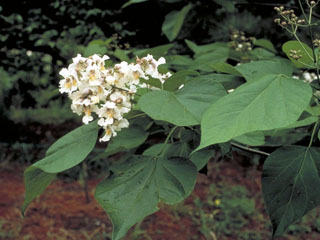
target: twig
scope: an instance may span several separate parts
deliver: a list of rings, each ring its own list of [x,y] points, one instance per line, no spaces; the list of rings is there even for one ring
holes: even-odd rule
[[[270,156],[270,154],[266,152],[265,152],[255,149],[248,147],[232,142],[231,141],[231,145],[237,148],[247,151],[262,155],[269,156]]]

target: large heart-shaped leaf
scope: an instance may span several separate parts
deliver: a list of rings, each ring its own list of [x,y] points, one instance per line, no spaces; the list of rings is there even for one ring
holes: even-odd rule
[[[150,156],[132,156],[128,161],[114,169],[114,174],[110,177],[99,184],[96,189],[95,197],[108,214],[112,221],[114,227],[112,239],[115,240],[121,239],[134,224],[140,221],[145,217],[155,212],[159,209],[157,204],[161,201],[168,204],[175,204],[186,198],[193,190],[195,183],[197,174],[197,170],[195,166],[192,162],[182,158],[170,158]]]
[[[68,169],[78,164],[85,159],[87,155],[91,152],[95,145],[98,132],[98,126],[95,121],[93,123],[79,127],[56,141],[48,150],[45,157],[32,165],[25,170],[24,175],[26,190],[26,194],[24,202],[22,206],[22,211],[23,213],[31,201],[36,197],[41,194],[54,178],[57,173]]]
[[[320,203],[320,148],[310,148],[302,146],[290,146],[278,149],[269,156],[264,164],[262,179],[262,187],[264,200],[273,226],[273,237],[278,236],[283,234],[289,225],[295,222]]]
[[[203,112],[214,102],[226,94],[226,92],[222,85],[213,81],[207,79],[199,80],[195,79],[186,83],[184,87],[176,92],[162,91],[159,90],[150,92],[141,97],[138,103],[141,109],[152,118],[156,120],[164,120],[179,126],[184,126],[197,125],[200,123]]]
[[[264,76],[266,75],[275,74],[283,74],[287,76],[291,76],[293,72],[293,66],[291,62],[285,59],[277,59],[273,60],[266,60],[256,61],[239,65],[236,68],[237,71],[241,72],[247,81],[253,81],[259,79]]]
[[[296,121],[307,106],[312,96],[312,90],[309,85],[299,80],[282,75],[268,75],[258,80],[244,84],[231,93],[223,97],[206,110],[203,116],[201,124],[202,137],[200,147],[197,149],[203,148],[212,144],[226,142],[233,138],[249,132],[263,130],[267,130],[284,127]]]

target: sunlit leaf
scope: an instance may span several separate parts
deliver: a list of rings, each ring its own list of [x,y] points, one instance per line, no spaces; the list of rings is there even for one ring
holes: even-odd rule
[[[183,88],[175,92],[163,91],[153,91],[143,95],[140,99],[138,103],[141,109],[153,119],[167,121],[179,126],[183,126],[198,125],[201,120],[203,112],[214,102],[226,94],[225,90],[221,84],[208,80],[195,80],[188,81]]]
[[[79,127],[56,141],[48,150],[45,157],[32,165],[25,170],[24,177],[26,189],[26,195],[25,200],[22,206],[22,211],[23,213],[32,200],[43,192],[55,177],[56,173],[61,172],[75,166],[86,158],[87,155],[91,152],[95,145],[98,132],[98,127],[96,122]]]
[[[274,60],[267,60],[255,61],[239,65],[235,67],[237,71],[239,71],[244,76],[247,81],[253,81],[259,79],[263,76],[271,74],[283,74],[290,77],[291,76],[293,72],[293,67],[289,60],[283,59],[276,59]]]
[[[267,75],[255,81],[249,82],[239,87],[233,92],[223,97],[211,106],[207,110],[203,116],[201,124],[201,129],[202,135],[199,149],[203,148],[212,144],[225,142],[231,139],[249,132],[279,128],[287,126],[297,120],[303,111],[308,105],[312,95],[312,90],[309,85],[299,80],[281,75]]]

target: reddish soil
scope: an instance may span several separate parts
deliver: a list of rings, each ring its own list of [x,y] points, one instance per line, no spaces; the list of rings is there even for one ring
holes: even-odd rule
[[[94,179],[89,181],[90,203],[86,203],[85,195],[79,182],[67,182],[59,179],[54,181],[43,194],[30,204],[24,218],[19,211],[24,198],[23,169],[8,167],[0,171],[0,239],[30,240],[61,239],[79,240],[86,239],[110,239],[112,228],[110,221],[104,211],[93,198],[94,188],[100,180]],[[222,182],[232,185],[241,185],[246,187],[251,198],[256,199],[256,208],[259,214],[249,219],[246,228],[258,232],[266,232],[259,240],[269,239],[270,235],[265,223],[269,221],[265,212],[261,196],[260,176],[261,172],[252,167],[242,168],[239,163],[222,162],[209,164],[209,176],[199,175],[194,193],[179,207],[194,209],[193,201],[197,196],[204,201],[209,191],[210,184]],[[161,210],[155,214],[146,218],[141,225],[130,231],[126,239],[167,240],[192,240],[196,239],[203,240],[207,239],[218,240],[236,240],[241,238],[233,236],[224,236],[217,238],[213,232],[211,238],[207,238],[200,232],[199,228],[188,214],[177,213],[175,207],[163,206]],[[320,239],[320,234],[312,232],[308,234],[283,238],[292,240],[305,239]],[[254,238],[247,239],[258,240]]]

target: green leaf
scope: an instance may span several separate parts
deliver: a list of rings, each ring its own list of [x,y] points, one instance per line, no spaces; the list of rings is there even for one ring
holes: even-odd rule
[[[37,162],[32,165],[48,173],[56,173],[64,171],[78,164],[84,160],[87,155],[91,152],[94,147],[96,143],[98,132],[98,126],[96,121],[90,124],[82,126],[72,131],[55,142],[48,150],[46,154],[46,157]]]
[[[166,155],[164,155],[171,145],[172,144],[167,144],[165,145],[162,143],[158,144],[153,145],[145,150],[143,153],[143,155],[148,156],[153,156],[155,157],[159,155],[160,157],[164,157]],[[160,154],[161,152],[161,156]]]
[[[201,54],[195,56],[195,58],[194,62],[192,66],[190,66],[190,69],[206,71],[207,72],[212,72],[212,67],[211,69],[210,65],[213,65],[219,62],[224,62],[228,59],[229,53],[229,49],[226,47],[220,47],[210,52]]]
[[[153,48],[145,49],[138,50],[134,52],[134,55],[136,55],[140,58],[147,56],[149,54],[151,54],[154,58],[158,58],[162,57],[166,55],[170,49],[174,47],[174,44],[170,43],[172,44],[167,44],[154,47]]]
[[[117,168],[113,175],[99,184],[96,189],[95,197],[108,214],[112,221],[114,227],[112,239],[117,240],[121,239],[134,224],[140,221],[145,217],[155,212],[159,209],[157,204],[161,201],[168,204],[175,204],[186,198],[192,191],[196,182],[197,170],[192,162],[181,158],[168,158],[148,156],[133,156],[128,161]]]
[[[214,2],[215,2],[223,7],[227,12],[232,13],[236,11],[235,4],[235,2],[233,1],[218,0],[214,0]]]
[[[237,137],[232,140],[234,140],[242,144],[248,145],[251,146],[261,146],[265,144],[265,137],[263,133],[264,132],[251,132]]]
[[[283,52],[285,52],[288,57],[293,63],[296,67],[301,68],[313,68],[315,67],[314,63],[312,50],[309,46],[304,43],[297,41],[289,41],[284,44],[283,44],[282,48]],[[294,59],[290,56],[291,52],[290,51],[292,50],[297,51],[297,55],[301,55],[302,56],[300,59],[296,60]]]
[[[191,150],[189,146],[186,142],[177,142],[175,143],[169,145],[169,146],[164,153],[164,156],[168,158],[175,157],[179,157],[187,159],[189,158],[189,154],[191,153]]]
[[[103,46],[96,44],[89,44],[91,45],[87,46],[84,52],[84,57],[88,57],[94,54],[99,54],[103,55],[107,53],[107,48]]]
[[[105,152],[106,156],[108,156],[116,153],[122,151],[128,150],[139,146],[143,143],[144,143],[148,136],[148,134],[141,126],[135,125],[130,125],[129,128],[122,129],[118,134],[117,136],[111,139]]]
[[[303,119],[297,121],[283,128],[285,129],[301,127],[310,125],[318,120],[318,117],[316,116],[311,116],[307,117]]]
[[[190,158],[190,159],[196,166],[198,171],[202,169],[209,161],[214,155],[215,150],[210,150],[204,149],[193,153]]]
[[[212,67],[215,71],[224,73],[228,73],[233,75],[242,77],[243,76],[241,72],[240,72],[233,66],[227,63],[223,62],[219,62],[211,65],[209,66]]]
[[[280,58],[276,56],[275,53],[269,51],[263,48],[256,47],[258,48],[255,48],[251,51],[248,52],[249,58],[249,59],[256,60],[273,60],[278,59]]]
[[[225,142],[231,139],[249,132],[264,130],[269,130],[284,127],[296,121],[307,106],[312,96],[312,90],[309,85],[299,80],[281,75],[267,75],[257,80],[244,84],[231,93],[223,97],[217,102],[207,109],[203,116],[201,124],[202,137],[199,149],[203,148],[212,144]]]
[[[310,148],[302,146],[287,146],[279,149],[272,153],[266,160],[264,164],[262,179],[262,186],[263,196],[273,227],[273,237],[283,235],[289,225],[295,222],[320,203],[320,176],[320,148]]]
[[[133,4],[144,2],[149,1],[147,0],[131,0],[129,1],[128,1],[124,4],[123,5],[121,8],[124,8],[129,6]]]
[[[203,112],[214,102],[226,94],[225,90],[221,84],[208,80],[193,80],[186,83],[184,87],[175,92],[163,91],[158,90],[147,93],[140,98],[138,104],[142,110],[152,118],[156,120],[161,120],[170,122],[178,126],[183,126],[198,125],[201,120]]]
[[[180,55],[169,55],[171,56],[167,56],[166,59],[168,64],[171,65],[175,66],[176,65],[181,66],[185,66],[192,65],[193,64],[193,60],[188,56]]]
[[[192,8],[192,4],[188,4],[179,11],[172,11],[168,14],[166,16],[164,22],[162,26],[162,31],[166,36],[171,43],[178,35],[180,31],[183,24],[184,20],[188,13],[191,9]]]
[[[171,144],[167,144],[165,145],[161,143],[162,144],[157,144],[153,145],[147,149],[143,152],[143,155],[148,156],[152,156],[156,157],[158,156],[168,158],[175,157],[179,157],[183,158],[188,159],[191,152],[191,150],[189,146],[186,142],[178,142]]]
[[[230,153],[232,149],[231,144],[230,142],[226,142],[222,143],[219,143],[218,145],[220,149],[222,156],[224,156]]]
[[[294,129],[275,129],[277,130],[264,131],[265,137],[265,143],[263,146],[275,147],[284,146],[290,145],[302,140],[304,138],[310,135],[307,131],[297,131]]]
[[[189,70],[183,70],[173,74],[170,78],[167,79],[163,85],[163,89],[169,91],[173,91],[177,90],[180,86],[186,82],[188,76],[193,75],[199,75],[199,73],[195,71]]]
[[[272,52],[276,53],[276,50],[272,42],[266,39],[258,39],[254,41],[254,45],[259,46],[271,51]]]
[[[221,83],[225,89],[229,90],[230,89],[234,89],[241,85],[245,82],[242,78],[235,76],[224,74],[208,74],[206,75],[202,75],[195,78],[196,79],[200,80],[204,80],[205,79],[215,81],[213,82]]]
[[[26,189],[26,196],[22,208],[23,213],[31,201],[36,197],[41,194],[54,178],[57,173],[63,171],[72,167],[84,160],[94,147],[97,139],[98,129],[96,122],[79,127],[56,141],[48,150],[46,153],[46,157],[27,168],[24,173],[24,178]]]
[[[117,48],[113,53],[114,56],[118,58],[118,59],[122,61],[127,61],[128,63],[130,59],[129,58],[127,54],[127,51]]]
[[[141,83],[145,83],[151,86],[161,89],[164,88],[161,86],[163,86],[162,82],[158,79],[157,78],[153,78],[149,76],[149,79],[148,80],[141,78],[140,81]]]
[[[50,184],[55,177],[57,173],[47,173],[38,168],[37,168],[33,166],[29,166],[25,171],[24,174],[24,178],[25,186],[26,190],[25,199],[21,208],[23,215],[25,211],[28,206],[32,201],[34,199],[44,191]]]
[[[197,55],[214,51],[221,47],[226,47],[228,46],[224,43],[218,42],[202,45],[198,45],[195,43],[189,40],[185,39],[185,42],[190,49]]]
[[[237,66],[236,69],[243,74],[243,75],[248,82],[251,81],[257,80],[266,75],[275,74],[283,74],[287,76],[291,76],[293,72],[293,67],[291,63],[287,60],[285,59],[279,59],[275,60],[267,60],[255,61],[248,63],[242,64]]]

